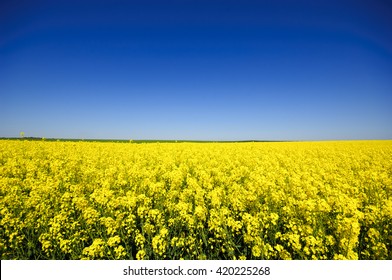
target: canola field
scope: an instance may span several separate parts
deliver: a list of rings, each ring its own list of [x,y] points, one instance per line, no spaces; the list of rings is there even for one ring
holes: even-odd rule
[[[124,143],[28,141],[19,140],[0,140],[0,259],[209,259],[329,259],[392,259],[392,141],[289,142],[283,143],[150,143],[146,144]]]

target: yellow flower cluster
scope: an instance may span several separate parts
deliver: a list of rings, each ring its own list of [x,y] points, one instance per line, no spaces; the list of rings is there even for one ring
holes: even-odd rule
[[[392,141],[358,141],[267,143],[131,143],[0,140],[0,259],[392,259]]]

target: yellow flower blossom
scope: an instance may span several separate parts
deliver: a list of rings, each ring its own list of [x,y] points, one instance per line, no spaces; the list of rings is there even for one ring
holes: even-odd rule
[[[275,259],[392,259],[392,141],[343,141],[272,143],[136,143],[50,141],[0,140],[0,259]]]

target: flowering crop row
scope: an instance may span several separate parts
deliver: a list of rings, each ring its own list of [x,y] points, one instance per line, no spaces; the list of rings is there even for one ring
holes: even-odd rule
[[[67,142],[0,140],[0,259],[392,259],[392,141],[295,142],[287,143],[155,143],[144,144],[122,143]]]

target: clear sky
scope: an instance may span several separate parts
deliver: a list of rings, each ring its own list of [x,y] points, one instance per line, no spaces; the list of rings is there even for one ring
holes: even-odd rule
[[[24,1],[2,0],[0,4],[0,137],[18,137],[22,130],[26,136],[54,138],[167,139],[223,140],[318,140],[345,139],[392,139],[392,1],[387,0],[269,1],[192,0],[164,1],[160,0],[120,1]]]

